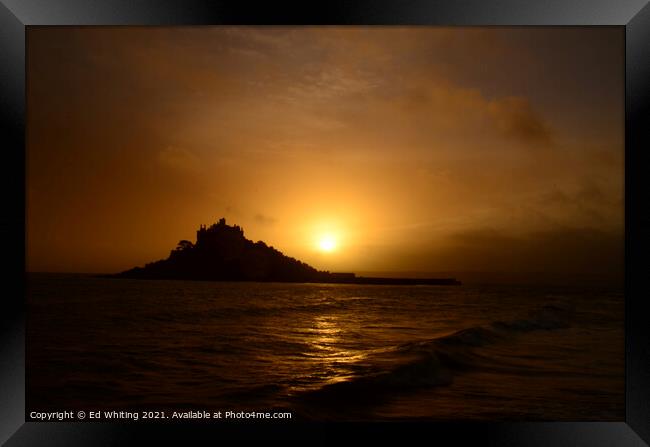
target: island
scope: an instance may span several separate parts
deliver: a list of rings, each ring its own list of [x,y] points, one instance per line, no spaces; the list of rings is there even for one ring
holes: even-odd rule
[[[111,276],[121,278],[144,279],[168,279],[191,280],[275,282],[356,284],[397,285],[461,285],[455,278],[398,278],[364,277],[357,276],[353,273],[343,273],[320,271],[305,263],[286,255],[262,241],[254,242],[245,237],[243,229],[237,225],[227,225],[225,218],[221,218],[218,222],[209,226],[201,225],[197,231],[195,244],[187,240],[181,240],[166,259],[153,262]]]

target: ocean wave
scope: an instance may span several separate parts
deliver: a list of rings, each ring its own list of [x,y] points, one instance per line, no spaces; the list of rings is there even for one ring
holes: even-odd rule
[[[360,374],[344,380],[326,384],[317,389],[304,391],[295,396],[296,400],[324,405],[335,405],[344,397],[347,402],[353,401],[360,405],[376,402],[391,394],[401,391],[411,391],[427,387],[451,385],[455,374],[467,369],[484,367],[496,362],[482,353],[480,348],[502,342],[506,342],[519,334],[535,331],[549,331],[571,327],[575,310],[570,306],[559,303],[546,305],[532,312],[525,318],[508,321],[496,321],[486,325],[468,328],[443,336],[432,339],[399,345],[379,356]]]

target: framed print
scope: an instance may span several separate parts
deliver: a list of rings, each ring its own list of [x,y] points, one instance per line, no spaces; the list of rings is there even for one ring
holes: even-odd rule
[[[405,433],[493,445],[646,445],[650,437],[648,332],[645,312],[648,240],[645,159],[647,145],[650,9],[644,1],[529,4],[503,0],[491,2],[328,3],[307,8],[220,2],[4,2],[0,8],[5,166],[3,215],[6,299],[3,315],[2,441],[10,445],[81,445],[139,443],[158,437],[262,433],[281,437],[304,429],[336,439],[344,430],[404,439]]]

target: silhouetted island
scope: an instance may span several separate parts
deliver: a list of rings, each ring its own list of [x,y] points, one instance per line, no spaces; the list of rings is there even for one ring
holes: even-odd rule
[[[167,259],[157,261],[116,274],[114,277],[142,279],[173,279],[196,280],[237,281],[369,284],[396,285],[461,285],[455,278],[394,278],[358,277],[353,273],[331,273],[327,271],[320,271],[299,260],[287,256],[261,241],[255,242],[245,238],[243,230],[239,225],[228,226],[224,217],[216,223],[208,227],[202,224],[197,232],[196,243],[182,239]]]

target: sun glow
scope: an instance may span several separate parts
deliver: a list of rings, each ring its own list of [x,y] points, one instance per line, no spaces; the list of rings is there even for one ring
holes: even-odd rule
[[[322,235],[318,242],[318,248],[322,251],[326,252],[330,252],[334,251],[337,247],[337,242],[335,237],[331,235]]]

